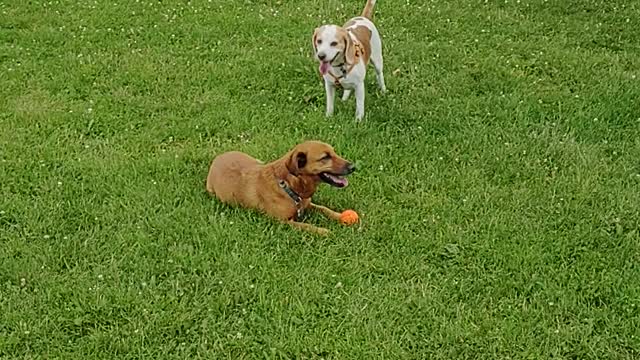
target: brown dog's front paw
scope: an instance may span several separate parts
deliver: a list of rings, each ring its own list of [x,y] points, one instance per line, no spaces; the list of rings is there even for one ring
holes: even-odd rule
[[[319,227],[312,225],[299,222],[294,222],[296,221],[289,220],[288,223],[294,227],[303,230],[321,235],[327,235],[331,232],[328,229]]]

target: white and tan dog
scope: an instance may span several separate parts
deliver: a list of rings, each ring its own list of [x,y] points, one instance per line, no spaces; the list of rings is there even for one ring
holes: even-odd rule
[[[326,115],[331,116],[334,110],[335,94],[336,87],[344,87],[343,101],[347,100],[353,90],[355,91],[356,101],[356,119],[361,120],[364,115],[365,88],[364,83],[367,65],[370,60],[375,69],[378,85],[383,93],[386,89],[383,74],[383,64],[381,39],[377,29],[371,20],[376,0],[368,0],[361,16],[353,18],[342,27],[335,25],[325,25],[315,29],[313,37],[313,44],[316,58],[320,61],[319,70],[324,79],[327,100],[326,109]]]

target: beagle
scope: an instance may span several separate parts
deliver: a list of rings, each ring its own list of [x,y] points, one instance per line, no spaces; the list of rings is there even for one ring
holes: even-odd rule
[[[342,27],[335,25],[324,25],[315,29],[312,40],[316,58],[320,63],[319,70],[324,80],[327,100],[326,109],[326,116],[331,116],[334,110],[335,94],[336,87],[341,87],[345,90],[341,99],[346,102],[352,91],[355,91],[356,101],[356,119],[361,120],[364,115],[365,90],[364,85],[367,64],[371,61],[376,72],[378,86],[382,92],[386,91],[383,73],[383,64],[381,39],[377,29],[371,20],[376,0],[368,0],[361,16],[352,18]]]

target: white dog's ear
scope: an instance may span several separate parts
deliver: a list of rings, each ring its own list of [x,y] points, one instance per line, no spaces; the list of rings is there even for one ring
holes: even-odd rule
[[[347,63],[352,64],[355,62],[356,58],[356,50],[350,35],[348,33],[344,35],[345,51],[345,56]]]
[[[314,50],[314,54],[317,53],[317,38],[319,34],[320,30],[320,27],[319,27],[314,30],[314,31],[312,39],[312,45]]]

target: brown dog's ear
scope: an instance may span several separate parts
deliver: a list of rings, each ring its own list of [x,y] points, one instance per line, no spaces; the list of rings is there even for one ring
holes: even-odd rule
[[[300,152],[296,154],[296,160],[298,169],[300,170],[306,166],[307,162],[307,158],[306,153]]]
[[[307,158],[306,153],[302,152],[294,152],[290,157],[288,162],[287,163],[287,167],[291,174],[298,175],[301,169],[302,169],[306,166],[307,162]]]

